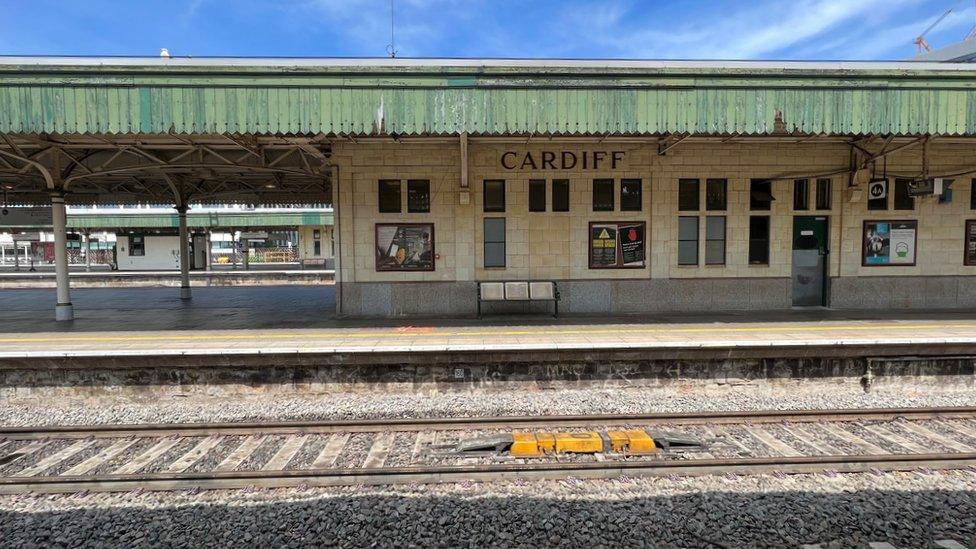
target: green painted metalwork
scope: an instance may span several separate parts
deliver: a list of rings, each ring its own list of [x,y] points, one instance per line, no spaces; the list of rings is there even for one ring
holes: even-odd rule
[[[277,212],[273,213],[209,212],[194,213],[190,211],[187,216],[187,225],[192,228],[220,228],[233,229],[274,227],[329,226],[333,225],[333,214],[329,212]],[[110,214],[68,214],[67,225],[69,229],[140,229],[179,228],[177,214],[147,213],[114,213]]]
[[[815,134],[976,135],[976,70],[935,70],[668,68],[422,67],[129,67],[9,65],[0,67],[0,132],[74,134],[164,133],[249,134],[449,135],[464,132],[474,135],[540,134],[551,135],[767,134],[780,132]]]

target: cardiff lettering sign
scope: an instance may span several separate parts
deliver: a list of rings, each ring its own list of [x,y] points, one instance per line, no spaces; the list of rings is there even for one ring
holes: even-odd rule
[[[577,169],[588,170],[615,170],[625,157],[626,151],[549,151],[527,152],[507,151],[501,154],[500,160],[502,167],[507,170],[573,170]]]

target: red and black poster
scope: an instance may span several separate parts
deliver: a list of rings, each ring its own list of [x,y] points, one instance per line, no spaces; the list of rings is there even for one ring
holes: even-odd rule
[[[645,264],[645,240],[646,226],[644,222],[594,222],[589,225],[590,242],[589,247],[589,265],[591,269],[634,268],[643,268]]]

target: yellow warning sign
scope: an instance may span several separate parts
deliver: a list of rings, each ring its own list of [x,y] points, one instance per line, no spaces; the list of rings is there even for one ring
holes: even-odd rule
[[[601,232],[598,238],[603,239],[609,239],[610,235],[606,229],[604,227]]]

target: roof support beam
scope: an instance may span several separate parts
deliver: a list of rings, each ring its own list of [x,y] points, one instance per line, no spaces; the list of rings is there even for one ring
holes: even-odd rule
[[[38,153],[30,157],[24,156],[24,153],[11,141],[7,135],[0,134],[10,147],[18,153],[16,155],[0,149],[0,154],[4,155],[24,163],[35,168],[45,180],[46,185],[49,190],[54,190],[58,188],[55,182],[51,172],[48,168],[39,162],[32,158],[42,156],[47,153],[50,149],[44,149]]]
[[[658,156],[664,156],[667,152],[667,151],[673,148],[685,140],[692,136],[691,134],[687,134],[676,138],[672,140],[672,136],[669,136],[663,139],[658,142]]]

